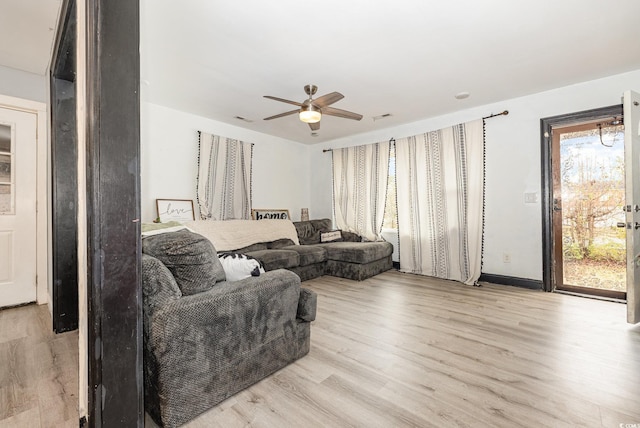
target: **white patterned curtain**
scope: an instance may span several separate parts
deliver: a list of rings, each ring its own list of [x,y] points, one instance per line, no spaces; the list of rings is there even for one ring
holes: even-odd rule
[[[197,198],[201,220],[211,220],[251,219],[251,202],[252,144],[199,131],[199,158],[197,184]]]
[[[333,150],[333,200],[336,225],[339,229],[359,234],[365,239],[371,241],[381,240],[380,232],[383,224],[387,185],[389,161],[389,142],[384,142],[366,145]]]
[[[400,263],[401,271],[454,280],[469,284],[476,284],[481,270],[484,185],[484,144],[482,119],[423,134],[396,140],[396,168]]]

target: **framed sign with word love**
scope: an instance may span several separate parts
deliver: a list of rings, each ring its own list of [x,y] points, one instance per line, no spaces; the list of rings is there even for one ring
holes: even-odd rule
[[[171,221],[186,222],[195,220],[193,200],[156,199],[157,210],[159,222],[163,223]]]

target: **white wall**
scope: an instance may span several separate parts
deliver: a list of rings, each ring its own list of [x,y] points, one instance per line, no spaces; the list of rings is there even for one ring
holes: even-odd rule
[[[241,128],[202,117],[154,104],[142,102],[141,107],[141,162],[142,222],[152,221],[157,215],[155,199],[192,199],[196,204],[196,189],[198,146],[198,130],[247,142],[254,143],[253,164],[253,208],[267,208],[288,209],[294,221],[300,220],[301,208],[310,206],[310,173],[309,146]]]
[[[331,154],[322,154],[323,148],[335,148],[372,143],[389,139],[410,136],[472,120],[508,109],[509,115],[488,120],[486,127],[486,205],[484,273],[497,274],[542,280],[542,218],[540,202],[533,204],[524,204],[524,193],[536,192],[540,201],[541,178],[540,151],[540,119],[547,117],[607,106],[621,103],[623,91],[629,89],[640,91],[640,69],[632,72],[564,87],[528,96],[470,109],[462,109],[463,101],[458,112],[375,132],[332,141],[313,146],[310,150],[311,164],[311,188],[314,193],[310,208],[314,217],[331,217]],[[502,263],[503,252],[511,254],[511,263]]]
[[[40,102],[47,103],[47,81],[45,76],[31,73],[3,66],[0,65],[0,94]]]

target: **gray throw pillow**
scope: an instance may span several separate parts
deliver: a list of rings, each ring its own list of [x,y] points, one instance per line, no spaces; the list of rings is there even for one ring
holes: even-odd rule
[[[225,274],[214,247],[208,239],[200,235],[187,230],[179,231],[146,237],[142,241],[143,252],[160,260],[172,273],[183,295],[195,294],[212,288],[217,282],[226,280]]]
[[[301,245],[305,245],[316,244],[320,242],[320,231],[316,230],[313,225],[310,221],[305,221],[303,222],[298,222],[294,223],[298,235],[299,241]]]
[[[355,233],[344,231],[342,231],[342,240],[346,242],[361,242],[363,238],[359,235]]]

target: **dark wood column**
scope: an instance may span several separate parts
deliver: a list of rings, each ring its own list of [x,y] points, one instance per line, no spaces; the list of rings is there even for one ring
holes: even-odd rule
[[[76,81],[76,9],[75,0],[65,0],[62,5],[61,20],[56,39],[50,78],[51,120],[51,172],[52,194],[51,218],[52,228],[52,271],[53,329],[57,333],[78,329],[78,306],[77,211],[78,193],[77,170],[77,131],[76,108],[77,104]]]
[[[140,118],[139,93],[139,0],[87,0],[87,177],[88,291],[89,426],[102,427],[126,427],[143,426],[142,326],[140,218]]]

